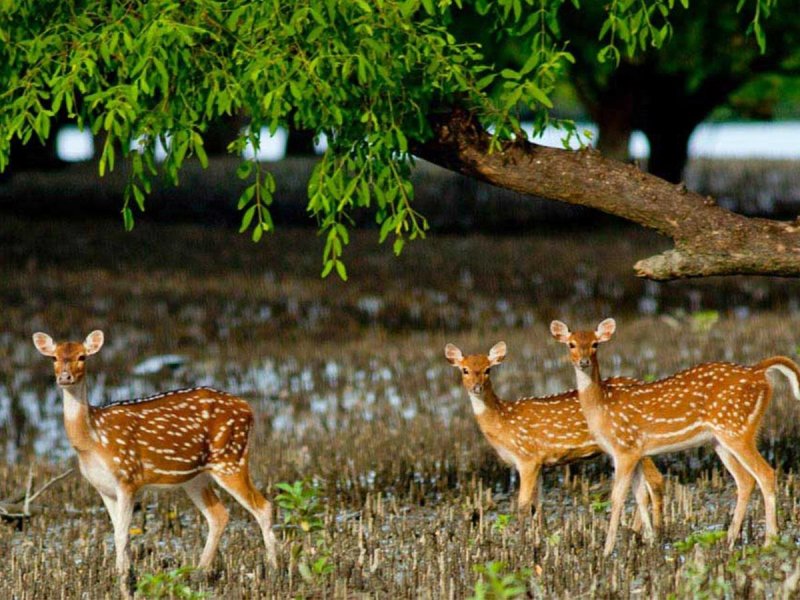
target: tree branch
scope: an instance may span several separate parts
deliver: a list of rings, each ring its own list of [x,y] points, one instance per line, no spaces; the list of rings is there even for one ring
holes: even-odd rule
[[[71,474],[75,470],[71,468],[52,478],[48,481],[37,491],[33,493],[33,466],[29,470],[25,493],[17,497],[4,501],[0,501],[0,520],[18,521],[30,518],[32,516],[38,514],[42,511],[41,507],[32,505],[33,501],[54,484]]]
[[[675,246],[664,253],[640,260],[634,266],[637,275],[655,280],[741,274],[800,276],[800,219],[790,222],[746,217],[721,208],[711,199],[643,172],[634,166],[607,159],[593,149],[570,151],[546,147],[523,141],[505,143],[501,151],[489,153],[490,136],[467,110],[455,109],[449,113],[435,117],[432,123],[434,135],[430,141],[411,147],[414,154],[437,165],[517,192],[594,208],[645,226],[673,239]]]

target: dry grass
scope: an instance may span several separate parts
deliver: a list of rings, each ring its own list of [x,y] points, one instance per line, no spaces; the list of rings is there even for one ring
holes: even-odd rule
[[[707,449],[657,459],[669,476],[664,539],[652,549],[626,530],[614,558],[602,559],[609,467],[605,458],[547,471],[545,481],[546,532],[537,532],[529,521],[502,523],[513,498],[508,469],[500,464],[478,432],[456,374],[442,356],[447,340],[471,351],[484,351],[501,338],[509,344],[509,359],[494,378],[501,397],[557,392],[573,384],[561,347],[548,339],[546,324],[555,316],[580,326],[614,314],[621,331],[600,357],[607,373],[655,378],[707,359],[751,362],[775,353],[794,355],[800,341],[797,282],[750,278],[656,286],[633,279],[628,268],[636,258],[658,249],[659,240],[631,229],[543,234],[527,237],[442,237],[414,245],[397,261],[366,232],[353,236],[349,283],[318,280],[320,244],[309,231],[287,231],[258,247],[227,231],[154,225],[124,236],[114,223],[67,225],[8,220],[0,226],[0,297],[4,314],[0,347],[0,499],[23,489],[30,464],[39,483],[75,462],[60,427],[60,405],[48,363],[36,354],[29,335],[40,328],[59,338],[83,336],[94,327],[106,330],[107,345],[91,364],[92,401],[141,395],[155,390],[207,383],[250,399],[258,418],[252,470],[259,486],[274,496],[276,482],[304,479],[317,483],[324,510],[320,539],[331,552],[333,570],[309,582],[300,576],[284,530],[280,572],[265,574],[263,550],[255,523],[230,500],[233,517],[222,543],[215,579],[192,584],[212,597],[467,597],[477,579],[472,566],[502,559],[511,571],[533,568],[528,588],[535,597],[658,597],[690,595],[719,575],[739,595],[779,597],[775,573],[798,568],[797,551],[791,543],[788,557],[759,557],[777,562],[773,573],[738,579],[724,569],[734,556],[717,543],[682,552],[673,545],[695,531],[725,528],[734,500],[733,484]],[[57,485],[41,499],[47,511],[18,530],[0,525],[0,556],[5,557],[0,598],[115,597],[111,526],[96,492],[77,475]],[[196,562],[206,529],[201,517],[180,493],[146,493],[134,519],[136,566],[140,575]],[[800,539],[800,483],[796,477],[799,406],[781,383],[765,424],[761,447],[770,463],[780,468],[779,514],[783,534]],[[137,376],[132,369],[148,356],[175,352],[188,357],[185,366]],[[764,511],[756,492],[745,524],[744,543],[761,544]]]

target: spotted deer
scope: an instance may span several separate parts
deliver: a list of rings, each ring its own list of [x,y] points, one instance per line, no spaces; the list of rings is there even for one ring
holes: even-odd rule
[[[548,397],[527,397],[507,402],[500,399],[493,391],[490,376],[491,368],[505,360],[507,344],[500,342],[492,347],[488,355],[463,355],[461,350],[452,344],[446,344],[445,355],[449,363],[460,370],[463,384],[469,396],[477,423],[485,437],[503,461],[515,467],[520,477],[518,508],[519,512],[528,511],[533,505],[540,527],[543,520],[539,490],[541,467],[562,465],[572,461],[597,455],[601,450],[590,434],[575,389]],[[651,459],[646,459],[643,464],[645,476],[642,486],[642,493],[637,495],[642,513],[647,513],[648,500],[652,500],[653,523],[660,528],[663,490],[663,477]],[[608,385],[637,382],[628,378],[615,378],[607,381]]]
[[[211,565],[222,533],[228,521],[228,513],[211,485],[212,480],[230,494],[255,517],[261,529],[269,563],[276,565],[275,539],[272,529],[272,506],[252,484],[249,472],[248,456],[253,415],[248,403],[238,397],[206,387],[172,391],[94,408],[88,403],[85,362],[87,357],[98,352],[104,343],[104,334],[96,329],[82,342],[66,342],[57,344],[46,333],[34,333],[32,342],[40,353],[53,359],[56,382],[63,394],[64,421],[67,437],[77,454],[81,473],[100,494],[112,521],[116,551],[116,568],[122,579],[131,571],[128,543],[135,493],[144,488],[182,488],[208,521],[209,531],[199,564],[200,568],[207,569]]]
[[[617,328],[614,319],[605,319],[592,331],[571,332],[561,321],[552,321],[550,328],[555,339],[567,345],[576,376],[580,405],[591,432],[602,449],[612,456],[614,467],[611,517],[604,550],[606,557],[613,551],[621,513],[631,482],[635,485],[645,474],[641,461],[646,457],[711,444],[737,485],[737,500],[727,538],[731,548],[738,537],[751,493],[757,481],[764,499],[766,523],[766,544],[777,534],[774,471],[756,449],[756,441],[761,421],[772,397],[772,386],[766,375],[777,372],[787,377],[795,397],[800,399],[800,368],[791,360],[782,356],[769,358],[751,366],[722,362],[705,363],[652,383],[610,386],[601,379],[597,353],[598,346],[611,338]],[[645,531],[649,532],[649,523],[645,522]]]

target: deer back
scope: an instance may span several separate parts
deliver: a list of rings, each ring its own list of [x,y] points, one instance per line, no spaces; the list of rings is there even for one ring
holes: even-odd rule
[[[213,470],[222,474],[235,472],[246,462],[249,434],[253,420],[252,411],[245,401],[233,395],[205,387],[163,393],[144,398],[116,403],[91,410],[91,420],[98,442],[98,451],[117,471],[122,481],[140,485],[169,485],[183,482],[206,470]]]

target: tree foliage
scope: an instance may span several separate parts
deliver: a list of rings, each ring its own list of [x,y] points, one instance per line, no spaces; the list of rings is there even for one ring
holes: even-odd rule
[[[121,215],[127,228],[133,227],[134,209],[143,210],[153,177],[161,171],[176,184],[184,161],[192,155],[205,165],[204,135],[212,123],[231,114],[243,114],[250,122],[228,149],[239,156],[247,145],[259,146],[262,126],[273,132],[282,126],[326,135],[329,145],[308,183],[309,211],[326,237],[323,274],[347,275],[341,258],[348,241],[349,214],[358,206],[371,209],[380,228],[380,241],[393,237],[395,252],[400,252],[406,239],[424,236],[428,223],[414,208],[410,179],[414,145],[428,141],[433,134],[431,116],[454,107],[469,111],[492,135],[488,153],[499,149],[504,141],[525,137],[520,125],[522,111],[532,116],[536,133],[551,124],[564,128],[566,138],[577,135],[574,124],[553,119],[551,97],[557,79],[575,58],[559,23],[566,0],[276,0],[262,2],[201,0],[183,3],[176,0],[84,1],[0,0],[0,171],[7,167],[11,140],[48,139],[55,116],[63,114],[105,139],[98,164],[101,175],[125,159],[132,166]],[[670,15],[677,10],[692,10],[684,0],[611,0],[595,24],[600,47],[594,60],[616,64],[623,58],[667,43],[671,34]],[[251,182],[239,199],[243,231],[249,231],[255,242],[273,228],[269,210],[276,183],[257,162],[243,161],[238,175]],[[482,45],[460,37],[454,24],[465,9],[480,15],[494,44],[512,42],[525,50],[526,60],[517,68],[497,68]],[[738,0],[737,10],[750,13],[748,29],[763,49],[765,42],[763,22],[777,0]],[[168,149],[166,160],[157,166],[154,152],[159,142]]]

